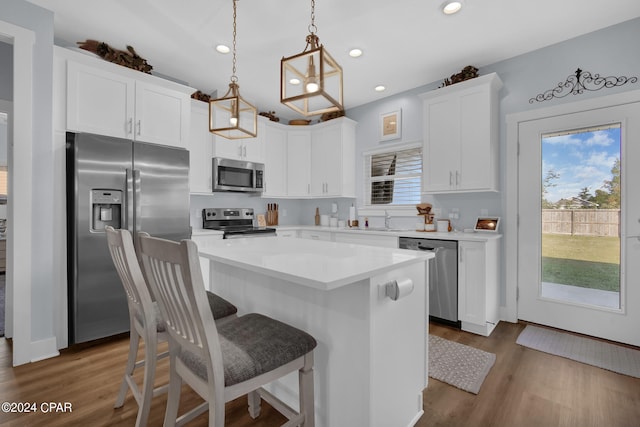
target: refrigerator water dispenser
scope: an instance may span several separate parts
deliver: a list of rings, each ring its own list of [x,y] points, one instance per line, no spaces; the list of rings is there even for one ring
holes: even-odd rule
[[[111,226],[117,229],[122,228],[122,191],[118,190],[99,190],[93,189],[91,192],[91,204],[92,210],[91,227],[90,231],[95,232],[104,232],[105,226]]]

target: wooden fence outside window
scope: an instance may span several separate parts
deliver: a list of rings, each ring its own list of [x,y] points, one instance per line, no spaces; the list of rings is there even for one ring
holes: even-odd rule
[[[542,209],[542,233],[593,236],[620,237],[620,209]]]

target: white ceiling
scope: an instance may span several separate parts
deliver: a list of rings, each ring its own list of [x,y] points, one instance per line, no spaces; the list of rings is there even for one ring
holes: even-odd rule
[[[316,0],[316,25],[320,41],[344,69],[344,100],[347,109],[442,79],[460,71],[466,65],[481,67],[602,28],[640,16],[640,0],[468,0],[460,13],[448,17],[439,10],[443,0]],[[55,34],[58,44],[65,40],[69,45],[89,39],[102,41],[119,50],[129,44],[154,67],[154,71],[181,80],[206,93],[217,91],[221,95],[227,91],[232,69],[232,54],[220,55],[213,48],[220,43],[232,45],[232,0],[82,0],[28,0],[55,13]],[[237,73],[243,97],[257,105],[259,111],[275,110],[281,118],[295,118],[298,114],[279,104],[280,59],[303,51],[310,21],[311,2],[303,0],[239,0],[238,5],[237,28]],[[364,55],[357,59],[349,58],[348,51],[354,47],[364,49]],[[380,94],[372,89],[380,83],[388,89]]]

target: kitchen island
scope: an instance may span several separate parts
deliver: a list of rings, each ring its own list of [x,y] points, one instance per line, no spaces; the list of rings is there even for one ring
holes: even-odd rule
[[[261,238],[213,241],[199,246],[200,256],[210,259],[210,289],[238,306],[239,315],[251,312],[262,313],[307,331],[315,337],[318,343],[314,353],[316,426],[361,426],[365,427],[412,426],[422,415],[422,393],[427,384],[428,293],[426,287],[428,261],[433,255],[411,251],[332,242],[265,237]],[[298,408],[297,375],[292,374],[266,388],[294,408]],[[393,293],[397,282],[401,296],[395,301],[387,295],[387,288]]]

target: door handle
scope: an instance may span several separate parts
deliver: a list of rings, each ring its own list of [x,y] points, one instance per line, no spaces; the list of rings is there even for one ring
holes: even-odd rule
[[[129,118],[128,123],[128,129],[127,134],[132,134],[133,130],[133,119],[131,118]]]
[[[141,185],[140,170],[134,168],[133,173],[134,207],[135,218],[133,227],[136,233],[141,231],[141,202],[140,204]]]
[[[125,218],[124,224],[124,228],[133,233],[133,225],[134,205],[134,183],[133,172],[131,169],[127,168],[125,172],[126,176],[126,186],[125,211],[123,214]]]
[[[449,182],[451,187],[453,184],[453,173],[454,172],[450,171],[450,177]]]
[[[141,120],[138,120],[137,123],[137,134],[138,136],[141,135]]]

